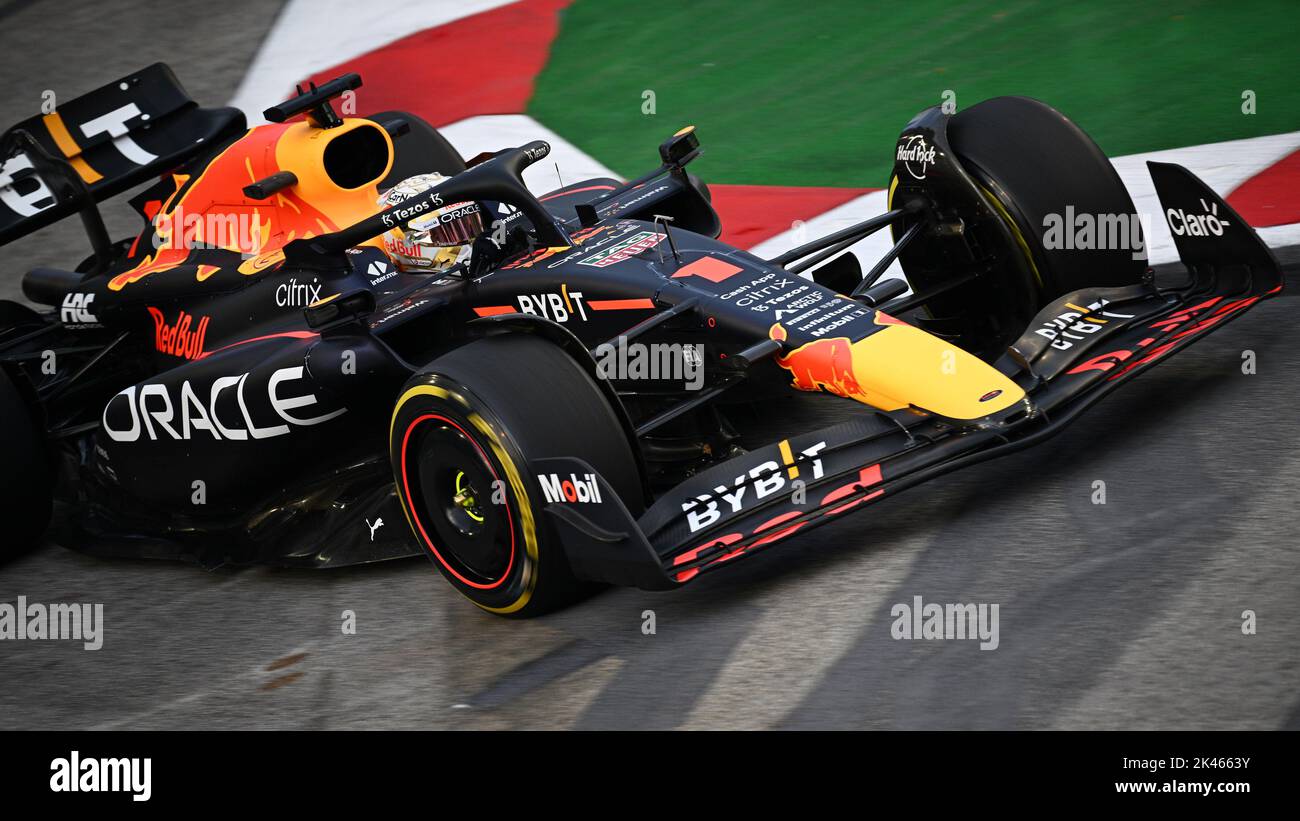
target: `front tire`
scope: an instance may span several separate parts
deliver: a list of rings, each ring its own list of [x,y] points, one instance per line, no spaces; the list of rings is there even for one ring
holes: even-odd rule
[[[1084,131],[1046,103],[1027,97],[1008,96],[986,100],[953,116],[948,125],[948,139],[961,163],[990,197],[1015,234],[1026,242],[1038,283],[1040,307],[1071,291],[1092,287],[1115,287],[1139,283],[1148,265],[1144,251],[1139,251],[1135,260],[1135,248],[1142,248],[1140,229],[1127,248],[1101,248],[1050,247],[1044,242],[1045,222],[1049,217],[1064,219],[1067,207],[1076,215],[1122,217],[1137,226],[1133,201],[1109,159]]]
[[[1003,263],[990,275],[935,298],[928,307],[930,329],[980,357],[993,362],[1007,350],[1041,308],[1061,296],[1080,289],[1127,286],[1142,282],[1147,267],[1142,236],[1131,198],[1110,161],[1088,135],[1058,111],[1035,99],[1012,96],[989,99],[953,115],[947,122],[946,133],[951,149],[1007,230],[1006,246],[992,249]],[[1053,219],[1063,232],[1075,230],[1066,220],[1070,214],[1104,218],[1113,226],[1123,219],[1129,247],[1081,248],[1076,243],[1048,241],[1048,221]],[[942,280],[923,272],[916,275],[912,288],[921,290]],[[895,226],[895,240],[902,226]]]
[[[534,617],[572,603],[597,589],[575,577],[547,515],[539,479],[529,468],[529,460],[558,456],[574,456],[591,464],[611,485],[634,514],[641,510],[640,476],[627,438],[617,416],[592,378],[560,347],[526,333],[511,333],[477,340],[442,356],[406,384],[395,406],[390,434],[390,452],[398,495],[414,536],[437,569],[462,595],[489,612],[508,617]]]

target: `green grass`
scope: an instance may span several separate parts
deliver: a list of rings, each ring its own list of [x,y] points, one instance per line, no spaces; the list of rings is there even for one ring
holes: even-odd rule
[[[879,187],[886,183],[896,134],[917,111],[940,102],[946,88],[955,91],[958,108],[998,95],[1024,94],[1045,100],[1075,120],[1112,156],[1151,150],[1300,130],[1300,2],[1143,2],[1104,0],[1086,3],[1034,2],[781,2],[578,0],[563,13],[561,30],[529,106],[529,113],[625,177],[655,166],[657,144],[683,124],[696,124],[707,152],[694,168],[710,182]],[[1240,111],[1245,88],[1257,92],[1257,114],[1248,117]],[[656,93],[656,114],[641,113],[645,90]]]

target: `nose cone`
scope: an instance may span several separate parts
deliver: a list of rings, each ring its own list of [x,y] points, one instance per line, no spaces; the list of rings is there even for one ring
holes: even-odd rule
[[[776,361],[792,373],[795,387],[804,390],[825,390],[889,412],[911,406],[952,419],[971,420],[985,417],[1018,403],[1026,394],[1012,380],[981,360],[959,348],[917,328],[878,313],[877,322],[886,326],[855,343],[846,337],[817,340],[803,344]],[[779,332],[773,326],[773,338],[782,338]]]

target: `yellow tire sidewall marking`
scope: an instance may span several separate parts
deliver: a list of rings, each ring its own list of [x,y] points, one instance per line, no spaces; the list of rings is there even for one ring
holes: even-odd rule
[[[478,413],[473,410],[462,396],[437,385],[421,384],[407,389],[396,403],[390,423],[389,443],[392,443],[397,419],[405,405],[415,396],[428,395],[455,403],[465,409],[467,417],[475,429],[487,439],[490,447],[503,469],[518,502],[520,518],[524,536],[527,561],[524,569],[525,577],[523,591],[515,601],[502,607],[492,607],[476,601],[457,588],[465,597],[484,610],[498,614],[511,614],[526,606],[535,591],[539,566],[539,548],[536,529],[536,520],[532,511],[523,477],[496,430]],[[419,536],[413,517],[407,506],[404,493],[398,490],[399,502],[412,532]]]

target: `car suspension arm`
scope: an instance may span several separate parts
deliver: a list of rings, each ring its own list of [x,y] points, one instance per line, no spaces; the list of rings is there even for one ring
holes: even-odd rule
[[[919,221],[908,228],[895,244],[862,279],[850,295],[855,298],[862,296],[880,277],[901,252],[919,233],[926,222]]]
[[[909,214],[921,210],[924,206],[921,200],[913,200],[903,207],[890,210],[882,214],[799,246],[768,260],[769,263],[783,267],[812,253],[845,243],[844,248],[874,233],[882,228],[893,224]],[[816,262],[801,265],[798,270],[789,269],[796,273]]]

